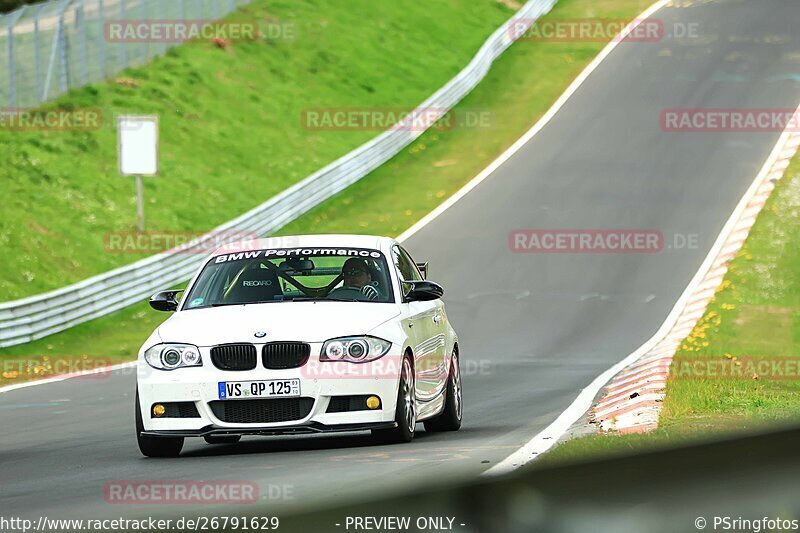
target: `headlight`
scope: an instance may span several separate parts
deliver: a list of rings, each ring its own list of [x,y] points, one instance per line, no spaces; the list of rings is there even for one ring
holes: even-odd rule
[[[345,361],[357,363],[372,361],[381,357],[387,353],[391,346],[390,342],[376,337],[366,336],[350,337],[331,339],[324,343],[321,352],[320,361]]]
[[[199,350],[196,346],[184,344],[158,344],[146,350],[144,356],[147,363],[154,368],[164,370],[172,370],[178,368],[185,367],[202,366],[202,361]]]
[[[325,344],[323,351],[323,354],[329,359],[334,360],[338,360],[342,359],[346,355],[346,351],[345,347],[343,343],[339,341],[330,341]]]

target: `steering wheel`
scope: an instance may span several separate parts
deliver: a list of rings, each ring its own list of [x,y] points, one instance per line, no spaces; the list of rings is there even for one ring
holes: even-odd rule
[[[267,260],[264,265],[275,272],[277,276],[293,286],[305,295],[311,297],[315,298],[327,296],[336,285],[343,280],[343,276],[340,274],[330,283],[323,287],[308,287],[303,285],[287,274]]]

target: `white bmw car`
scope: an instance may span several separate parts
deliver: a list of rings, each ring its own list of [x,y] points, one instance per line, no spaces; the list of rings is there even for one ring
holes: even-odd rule
[[[185,291],[162,291],[151,298],[150,305],[157,310],[176,312],[155,330],[139,351],[135,414],[138,445],[144,456],[178,456],[186,437],[203,437],[209,443],[235,443],[243,436],[369,430],[383,441],[409,442],[413,438],[417,422],[424,422],[426,431],[458,431],[462,418],[462,391],[457,337],[446,316],[440,285],[426,280],[427,264],[414,262],[402,246],[392,239],[367,236],[323,235],[258,239],[236,248],[218,250],[199,270]]]

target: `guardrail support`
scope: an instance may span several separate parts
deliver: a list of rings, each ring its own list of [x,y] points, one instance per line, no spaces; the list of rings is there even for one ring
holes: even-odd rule
[[[0,54],[7,54],[8,64],[0,74],[0,84],[4,85],[1,106],[22,108],[35,106],[69,89],[105,79],[128,67],[130,43],[117,42],[118,52],[108,46],[106,24],[115,13],[121,21],[130,16],[129,10],[142,14],[143,19],[150,20],[158,16],[162,19],[185,18],[208,19],[223,15],[241,5],[248,4],[250,0],[195,0],[188,6],[184,0],[137,0],[132,4],[127,0],[91,0],[48,0],[31,6],[23,6],[13,12],[0,16],[0,33],[6,32],[8,39],[4,50],[0,44]],[[169,43],[145,44],[141,47],[133,47],[135,57],[141,51],[143,59],[166,53],[173,46]],[[26,21],[26,39],[20,40],[19,20],[23,13],[33,13]],[[48,55],[46,39],[53,38]],[[16,56],[31,58],[26,61],[17,61]],[[58,90],[52,91],[54,83],[58,83]],[[98,29],[97,39],[91,32]],[[8,82],[1,81],[4,74]],[[66,12],[73,7],[75,12]]]
[[[106,51],[106,41],[107,37],[106,32],[104,0],[98,0],[98,14],[100,27],[98,48],[99,52],[100,63],[101,79],[105,78],[107,74]]]
[[[26,9],[26,5],[8,15],[7,26],[7,44],[9,71],[9,98],[8,107],[14,110],[17,106],[16,81],[16,72],[14,50],[14,37],[13,28]]]
[[[58,34],[59,58],[60,68],[59,83],[61,92],[63,93],[67,91],[69,86],[69,73],[67,49],[67,39],[65,25],[65,9],[60,14],[58,24],[59,29]]]
[[[126,43],[118,43],[119,49],[120,69],[125,69],[127,66],[127,56]],[[124,21],[126,17],[126,0],[119,0],[120,22]]]
[[[35,80],[35,96],[37,104],[44,102],[42,91],[41,66],[40,31],[39,27],[40,15],[43,9],[48,4],[40,4],[35,14],[34,21],[34,32]]]
[[[75,7],[75,19],[80,41],[80,68],[81,84],[86,85],[88,82],[88,72],[87,57],[88,53],[85,8],[85,0],[80,0],[80,4]]]

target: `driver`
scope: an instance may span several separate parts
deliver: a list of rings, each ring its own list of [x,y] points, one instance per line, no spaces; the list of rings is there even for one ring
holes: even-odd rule
[[[379,298],[380,294],[376,287],[371,284],[371,275],[370,270],[365,260],[360,258],[350,257],[344,264],[342,268],[343,281],[343,288],[356,290],[362,293],[368,300],[375,300]]]

